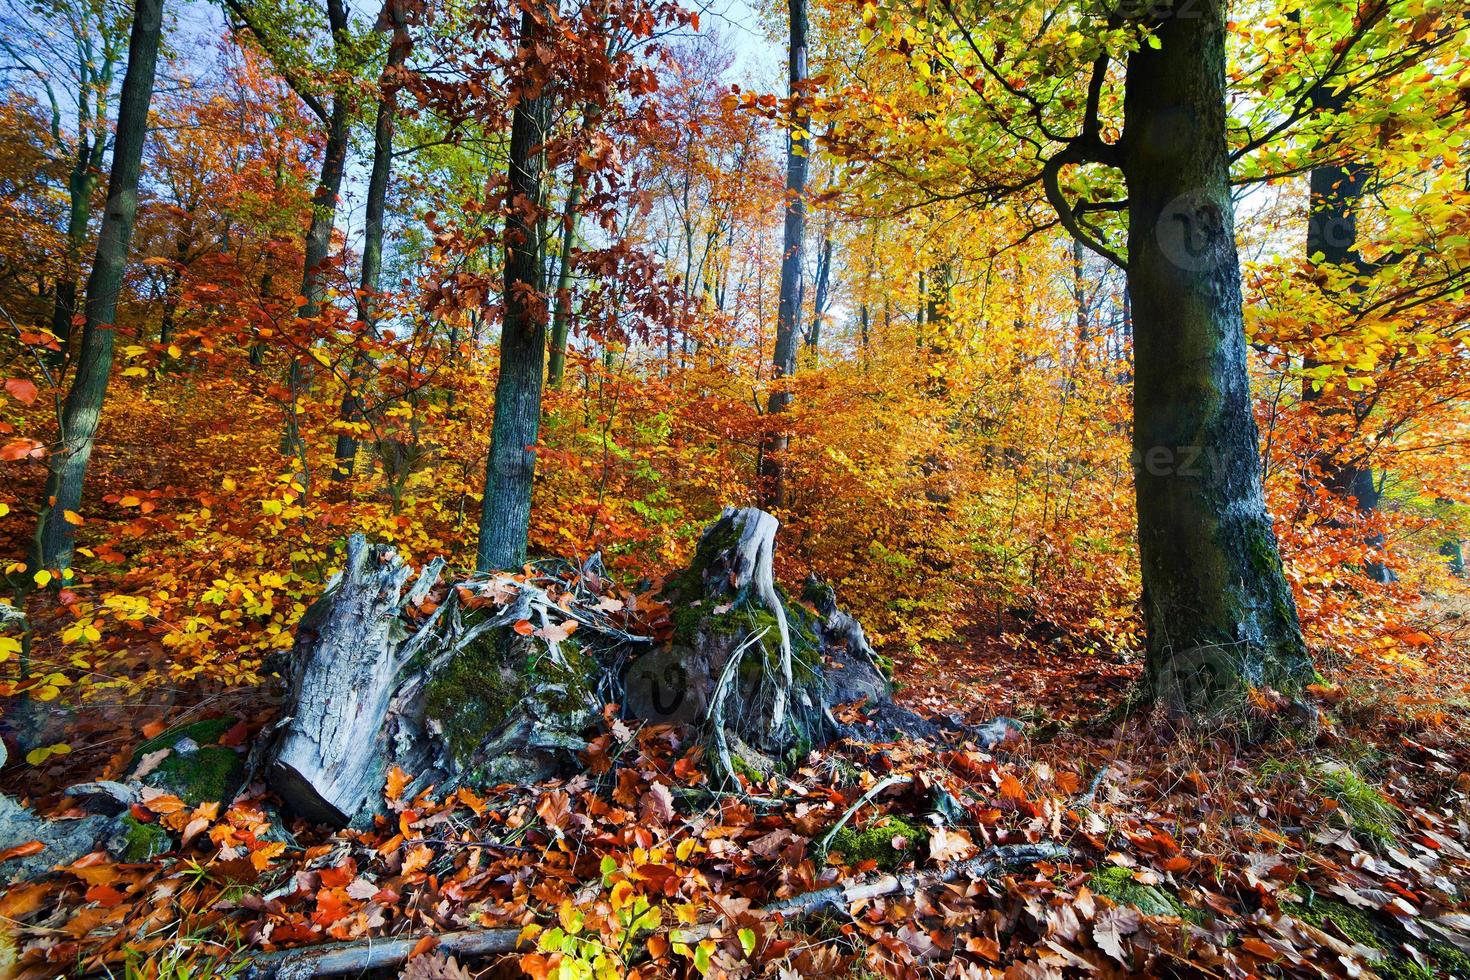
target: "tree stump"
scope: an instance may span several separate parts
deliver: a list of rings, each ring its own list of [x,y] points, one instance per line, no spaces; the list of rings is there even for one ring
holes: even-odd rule
[[[498,574],[442,583],[443,562],[435,559],[408,588],[411,573],[391,548],[351,537],[344,569],[302,619],[294,652],[288,702],[262,753],[266,780],[295,813],[337,826],[377,811],[388,768],[397,765],[414,777],[409,793],[432,783],[445,792],[460,784],[531,783],[572,767],[607,703],[620,705],[624,718],[693,726],[706,740],[718,778],[759,777],[850,730],[833,716],[834,704],[865,698],[890,721],[929,724],[890,704],[889,685],[858,623],[839,609],[830,589],[817,589],[814,609],[790,600],[774,579],[773,560],[778,522],[762,510],[729,508],[704,532],[690,567],[668,580],[660,595],[668,616],[638,629],[624,626],[627,611],[595,561],[584,567],[539,562],[527,575]]]

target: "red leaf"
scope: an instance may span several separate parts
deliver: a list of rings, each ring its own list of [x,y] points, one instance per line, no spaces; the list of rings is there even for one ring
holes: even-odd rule
[[[0,447],[0,461],[14,461],[29,457],[39,458],[44,455],[45,449],[44,445],[34,439],[24,438],[19,438],[9,441]]]
[[[4,386],[5,391],[18,401],[27,406],[33,404],[37,397],[38,391],[34,383],[26,379],[16,378],[5,381]]]

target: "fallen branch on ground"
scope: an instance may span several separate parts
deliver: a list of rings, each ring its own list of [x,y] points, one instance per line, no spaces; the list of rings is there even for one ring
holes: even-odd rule
[[[1063,845],[1043,843],[996,846],[975,857],[935,871],[870,875],[767,905],[761,912],[793,923],[829,907],[844,910],[855,902],[897,893],[910,894],[920,887],[985,878],[1005,870],[1045,860],[1062,860],[1071,856],[1071,850]],[[303,980],[310,977],[338,976],[394,967],[406,961],[423,938],[419,935],[392,939],[376,939],[292,949],[258,955],[245,975],[260,980]],[[441,933],[432,950],[461,958],[512,953],[519,949],[520,927],[510,927]],[[680,941],[693,943],[707,937],[717,924],[709,923],[678,931]]]

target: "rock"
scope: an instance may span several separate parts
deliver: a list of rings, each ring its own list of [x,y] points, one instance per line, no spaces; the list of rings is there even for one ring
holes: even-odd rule
[[[96,815],[74,820],[52,820],[41,817],[8,796],[0,794],[0,852],[36,841],[45,847],[38,853],[10,859],[0,864],[0,882],[8,884],[44,875],[58,866],[69,864],[102,846],[117,831],[118,823],[114,818]]]
[[[106,815],[114,815],[122,812],[141,800],[137,786],[110,780],[101,780],[74,785],[67,788],[66,795],[76,799],[89,811]]]
[[[235,749],[217,744],[220,738],[237,723],[231,716],[197,721],[174,727],[143,743],[133,754],[128,780],[172,793],[191,805],[215,801],[228,804],[242,786],[245,775],[244,760]]]

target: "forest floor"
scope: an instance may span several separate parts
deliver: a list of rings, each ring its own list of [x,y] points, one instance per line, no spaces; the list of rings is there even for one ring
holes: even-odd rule
[[[228,974],[272,949],[417,937],[408,967],[391,962],[376,975],[417,977],[694,975],[867,976],[1470,976],[1470,720],[1470,683],[1463,651],[1443,651],[1410,668],[1338,667],[1317,692],[1325,721],[1317,734],[1245,740],[1239,730],[1181,730],[1156,717],[1101,721],[1126,696],[1139,665],[1090,654],[1044,653],[978,634],[899,663],[900,700],[918,711],[982,721],[1001,714],[1023,721],[1026,733],[987,753],[969,745],[840,744],[815,752],[791,773],[736,793],[710,793],[698,746],[674,730],[608,721],[574,778],[533,787],[404,799],[405,774],[391,773],[384,795],[389,813],[367,831],[335,831],[282,819],[259,791],[227,807],[156,792],[132,807],[130,818],[146,848],[124,861],[99,852],[0,895],[0,918],[26,976],[82,975],[196,978]],[[267,698],[237,694],[196,704],[183,691],[153,707],[87,713],[94,743],[21,778],[11,766],[4,789],[48,812],[78,814],[59,794],[69,782],[119,775],[144,739],[177,722],[227,714],[239,723],[215,727],[217,743],[243,753],[272,710]],[[1029,844],[1056,845],[1058,857],[943,882],[969,859]],[[435,935],[509,929],[511,951],[452,963]],[[843,882],[877,883],[812,915],[784,917],[767,910],[772,903]],[[1270,730],[1277,706],[1262,701],[1258,731]]]

